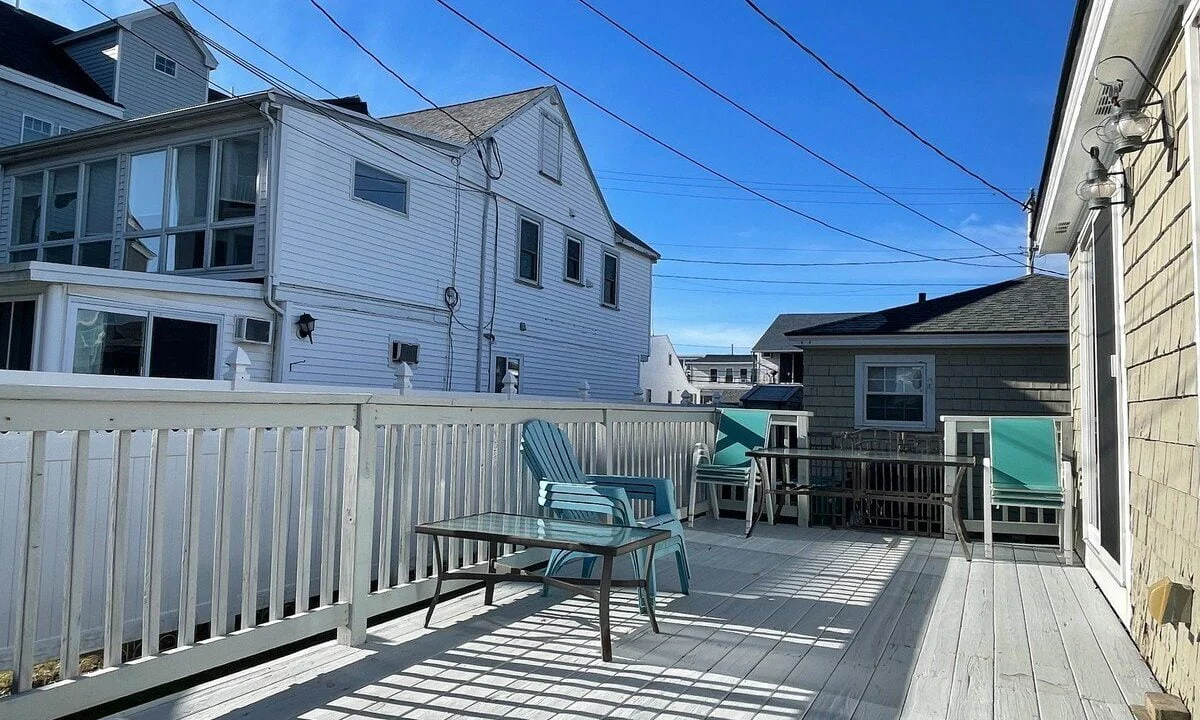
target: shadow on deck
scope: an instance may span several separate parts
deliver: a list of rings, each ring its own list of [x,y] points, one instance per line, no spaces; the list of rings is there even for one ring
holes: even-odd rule
[[[965,563],[952,541],[815,528],[763,527],[750,539],[741,538],[737,520],[703,523],[687,537],[693,565],[692,595],[680,596],[669,559],[659,566],[661,636],[650,633],[630,593],[619,594],[614,616],[614,663],[600,662],[596,605],[558,592],[545,599],[527,585],[499,586],[496,606],[484,608],[478,592],[440,605],[432,628],[423,630],[419,612],[372,627],[368,644],[355,649],[326,643],[123,713],[122,718],[372,719],[381,718],[741,718],[846,718],[1129,717],[1128,704],[1157,687],[1124,630],[1080,566],[1063,567],[1052,551],[999,546],[996,560]]]

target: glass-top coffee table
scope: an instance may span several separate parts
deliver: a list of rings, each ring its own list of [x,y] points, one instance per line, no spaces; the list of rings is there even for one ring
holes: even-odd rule
[[[602,658],[607,662],[612,660],[609,608],[611,587],[637,587],[654,633],[660,632],[654,612],[654,601],[648,591],[649,574],[653,566],[654,544],[669,539],[670,531],[582,522],[552,518],[490,512],[416,525],[415,533],[431,536],[437,570],[434,593],[424,621],[427,627],[440,597],[443,581],[447,578],[484,581],[485,604],[492,604],[495,583],[503,581],[536,582],[592,598],[599,603]],[[540,575],[516,568],[497,571],[497,551],[501,544],[579,552],[598,555],[602,562],[601,578],[564,578]],[[438,538],[484,541],[488,544],[487,572],[461,570],[450,571],[445,563]],[[616,557],[644,549],[647,553],[643,578],[613,579],[613,565]]]

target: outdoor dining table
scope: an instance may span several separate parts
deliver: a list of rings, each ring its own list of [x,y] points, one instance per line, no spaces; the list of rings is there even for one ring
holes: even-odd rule
[[[486,605],[492,605],[495,583],[505,581],[539,583],[589,597],[598,602],[602,659],[607,662],[612,660],[610,624],[610,592],[612,587],[635,587],[641,595],[653,632],[660,633],[654,609],[654,598],[649,595],[649,576],[653,566],[655,545],[671,537],[670,531],[493,512],[488,512],[416,525],[415,533],[431,536],[437,570],[434,591],[425,619],[427,628],[440,597],[443,583],[446,579],[483,580]],[[520,568],[508,568],[502,572],[497,570],[497,553],[501,544],[588,553],[601,558],[601,577],[564,579],[533,573]],[[487,542],[487,571],[449,570],[440,546],[439,538]],[[613,579],[613,566],[616,558],[644,548],[647,553],[643,578]]]
[[[756,448],[746,453],[758,463],[760,477],[764,479],[764,492],[760,494],[750,533],[761,513],[764,500],[768,493],[774,495],[836,497],[846,498],[856,502],[868,500],[907,502],[937,507],[942,506],[949,508],[965,558],[970,562],[971,554],[958,500],[967,471],[976,465],[975,457],[898,451],[856,450],[829,448]],[[811,483],[777,483],[773,466],[782,461],[814,461],[819,460],[857,465],[860,469],[859,477],[865,477],[867,468],[872,465],[899,465],[954,468],[954,479],[949,492],[931,492],[868,489],[854,482],[847,488],[815,486]]]

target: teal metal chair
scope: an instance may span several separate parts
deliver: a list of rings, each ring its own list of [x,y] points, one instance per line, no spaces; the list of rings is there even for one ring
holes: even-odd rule
[[[540,485],[539,504],[557,516],[594,522],[604,522],[671,531],[671,538],[657,545],[654,553],[659,557],[669,552],[675,554],[681,590],[685,595],[690,592],[690,569],[672,481],[666,478],[602,475],[589,475],[582,472],[570,441],[558,426],[543,420],[530,420],[524,424],[521,448],[526,465]],[[583,576],[590,576],[597,556],[553,551],[547,574],[578,558],[583,561]],[[634,501],[644,501],[651,506],[651,516],[635,517]],[[650,569],[649,595],[653,599],[656,585],[654,569]],[[634,559],[635,571],[639,571],[642,554]]]
[[[699,485],[708,486],[709,507],[714,517],[719,518],[718,498],[711,488],[718,485],[744,488],[746,507],[746,537],[752,530],[755,498],[759,477],[757,463],[745,453],[750,450],[767,446],[770,412],[765,410],[739,409],[720,409],[719,413],[715,445],[711,450],[698,444],[694,460],[689,496],[689,526],[694,526],[697,492]],[[766,501],[769,522],[774,523],[774,497],[768,491]]]
[[[1074,552],[1073,508],[1074,504],[1074,484],[1070,461],[1063,460],[1055,420],[1051,418],[1038,417],[998,418],[990,418],[990,457],[984,459],[984,531],[985,557],[991,558],[993,554],[993,529],[992,508],[1008,506],[1050,508],[1055,509],[1060,528],[1059,537],[1065,563],[1072,564]]]

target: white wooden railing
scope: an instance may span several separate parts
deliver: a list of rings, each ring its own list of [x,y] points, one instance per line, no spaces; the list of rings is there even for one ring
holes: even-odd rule
[[[992,416],[942,416],[945,454],[975,456],[979,461],[971,471],[970,481],[965,483],[965,502],[964,523],[968,532],[982,533],[985,508],[982,504],[983,492],[983,474],[982,459],[990,455],[990,438],[989,421]],[[1053,509],[1030,507],[1005,506],[999,509],[1004,515],[993,523],[994,532],[1000,534],[1056,536],[1058,531]],[[1074,462],[1073,419],[1069,416],[1054,416],[1063,458]],[[947,491],[953,478],[952,473],[946,473]],[[944,526],[950,528],[952,523]]]
[[[540,416],[565,427],[586,471],[670,476],[677,484],[677,500],[684,505],[693,445],[713,440],[713,408],[604,403],[468,394],[420,394],[249,384],[148,380],[0,373],[0,576],[13,579],[0,592],[0,669],[12,667],[10,697],[0,698],[0,718],[51,718],[82,710],[331,630],[345,643],[363,643],[368,618],[428,598],[433,558],[410,530],[418,522],[487,510],[535,512],[537,488],[525,471],[518,446],[522,422]],[[482,547],[464,540],[451,545],[449,561],[454,568],[481,561]]]

